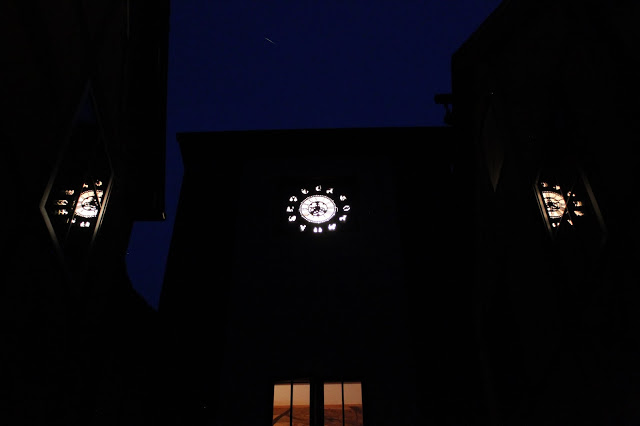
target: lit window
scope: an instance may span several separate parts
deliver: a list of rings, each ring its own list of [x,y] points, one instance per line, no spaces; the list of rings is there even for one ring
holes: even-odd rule
[[[299,383],[295,382],[290,382],[285,384],[278,384],[274,385],[273,405],[273,416],[272,425],[285,425],[310,426],[310,415],[311,411],[310,396],[310,384],[306,382]]]
[[[357,382],[351,383],[340,382],[336,383],[324,383],[324,408],[323,410],[324,426],[363,426],[362,400],[361,383]]]
[[[274,384],[272,425],[311,426],[312,413],[322,417],[316,424],[324,426],[363,426],[363,415],[362,390],[360,382],[327,382],[322,384],[322,392],[318,395],[322,398],[315,401],[311,400],[311,382],[292,382]]]

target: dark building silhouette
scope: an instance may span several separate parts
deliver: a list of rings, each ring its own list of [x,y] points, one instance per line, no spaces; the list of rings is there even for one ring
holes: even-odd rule
[[[639,15],[638,6],[629,2],[504,2],[452,56],[452,119],[473,157],[473,184],[466,189],[473,194],[474,214],[468,217],[473,224],[474,298],[475,327],[484,376],[485,396],[492,424],[573,425],[625,425],[638,423],[638,273],[638,221],[627,213],[637,207],[634,144],[638,130],[638,80],[633,70],[638,68],[638,29],[632,23]]]
[[[164,210],[165,124],[169,1],[55,1],[4,1],[0,7],[2,42],[2,170],[6,192],[2,225],[3,271],[1,287],[0,425],[72,425],[159,424],[162,394],[157,375],[158,314],[133,290],[126,273],[125,257],[132,224],[140,220],[163,220]]]

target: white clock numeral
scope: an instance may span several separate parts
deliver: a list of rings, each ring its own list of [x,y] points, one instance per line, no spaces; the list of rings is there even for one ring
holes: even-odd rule
[[[82,222],[80,222],[80,227],[90,227],[90,222],[84,221]]]
[[[336,224],[334,223],[328,225],[328,230],[330,231],[334,231],[336,228]]]
[[[55,215],[67,215],[70,213],[65,209],[59,209],[54,212]]]
[[[287,212],[292,212],[294,211],[294,207],[290,206],[289,205],[286,209]]]
[[[301,224],[299,227],[301,232],[303,232],[306,228],[307,225]]]
[[[321,191],[322,188],[321,185],[319,185],[315,187],[316,192],[317,191]]]
[[[313,230],[314,233],[322,233],[322,227],[314,227]]]
[[[346,221],[347,215],[344,215],[339,217],[339,221],[344,222]]]
[[[290,202],[297,202],[297,197],[295,196],[291,196],[289,199]]]
[[[333,194],[334,190],[333,188],[328,188],[326,191],[327,194]]]
[[[294,215],[290,215],[288,218],[289,222],[292,222],[296,221],[296,216]]]
[[[344,207],[343,205],[343,211],[348,211],[350,210],[350,206],[349,205],[345,205]]]
[[[344,195],[340,195],[339,199],[341,200],[339,201],[344,201],[348,198]]]
[[[301,191],[302,194],[308,194],[309,190],[302,188]]]
[[[56,200],[56,205],[60,205],[61,206],[66,205],[68,204],[68,200]]]

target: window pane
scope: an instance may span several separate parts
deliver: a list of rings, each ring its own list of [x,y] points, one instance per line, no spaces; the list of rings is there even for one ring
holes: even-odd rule
[[[344,408],[345,426],[363,426],[363,421],[362,396],[361,383],[357,382],[353,383],[344,383]]]
[[[292,408],[293,426],[310,426],[310,383],[293,383],[293,401]]]
[[[291,395],[291,383],[287,384],[278,384],[274,385],[273,414],[273,425],[289,425],[290,421]]]
[[[324,383],[324,426],[343,426],[342,407],[342,383]]]
[[[324,383],[324,426],[363,426],[361,383],[357,382],[351,383]]]

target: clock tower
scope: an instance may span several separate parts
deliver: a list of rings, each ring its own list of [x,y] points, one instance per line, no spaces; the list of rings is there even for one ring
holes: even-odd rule
[[[466,282],[456,279],[466,271],[464,249],[451,244],[465,228],[462,218],[466,207],[454,173],[456,134],[454,128],[316,129],[180,133],[178,137],[184,163],[184,176],[159,310],[174,330],[172,344],[184,368],[175,379],[185,411],[201,400],[201,415],[223,424],[261,424],[272,420],[287,423],[287,400],[294,404],[307,393],[306,411],[320,424],[323,408],[340,400],[331,389],[341,391],[354,408],[344,408],[367,425],[416,424],[419,407],[431,403],[441,384],[429,365],[443,362],[442,347],[459,349],[460,341],[446,341],[439,322],[446,321],[448,330],[456,329],[469,310],[464,300],[446,282],[455,281],[459,292]],[[299,140],[346,141],[329,150],[303,149]],[[443,375],[468,374],[465,367],[448,365],[442,369]],[[376,137],[394,141],[393,146],[370,147],[366,142]],[[425,157],[416,157],[415,144],[428,144]],[[261,144],[265,140],[278,140],[277,146]],[[223,155],[216,147],[228,146]]]

